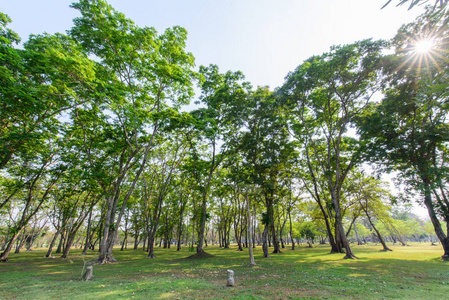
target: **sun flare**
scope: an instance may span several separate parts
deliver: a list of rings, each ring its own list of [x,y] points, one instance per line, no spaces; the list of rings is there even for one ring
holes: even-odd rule
[[[434,41],[430,39],[422,39],[424,40],[417,41],[414,48],[415,52],[419,54],[427,54],[433,49],[434,45]]]

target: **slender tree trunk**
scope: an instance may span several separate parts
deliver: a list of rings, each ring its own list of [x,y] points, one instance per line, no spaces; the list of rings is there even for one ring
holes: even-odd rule
[[[62,253],[63,244],[64,244],[65,235],[63,231],[60,231],[60,239],[57,249],[55,253],[58,254]]]
[[[187,202],[183,202],[181,205],[180,214],[179,218],[180,218],[178,225],[178,238],[177,247],[177,251],[180,251],[181,249],[181,242],[182,236],[183,230],[182,232],[183,219],[183,215],[186,203]]]
[[[22,233],[22,236],[19,243],[18,244],[15,250],[16,255],[17,254],[20,253],[20,250],[23,246],[26,240],[29,236],[24,230]]]
[[[281,253],[279,242],[277,238],[276,230],[275,226],[274,213],[273,204],[273,200],[271,197],[268,201],[268,204],[267,211],[270,221],[270,225],[272,240],[274,249],[272,253]]]
[[[151,235],[148,239],[148,251],[149,253],[147,257],[148,259],[152,259],[156,258],[156,255],[154,253],[154,237]]]
[[[422,180],[424,181],[425,193],[424,204],[426,205],[429,215],[429,216],[434,227],[435,232],[442,245],[444,252],[443,256],[442,257],[443,260],[449,260],[449,238],[444,232],[442,228],[438,218],[435,212],[431,197],[430,180]]]
[[[83,250],[82,255],[86,255],[87,253],[88,246],[90,242],[91,238],[90,234],[91,228],[91,224],[92,210],[94,209],[91,209],[89,213],[88,224],[86,231],[86,238]]]
[[[121,251],[125,251],[123,250],[126,249],[125,243],[126,245],[127,243],[128,236],[128,232],[126,229],[124,239],[122,243],[121,250]]]
[[[265,224],[265,226],[264,230],[262,234],[262,246],[264,258],[270,258],[270,256],[268,250],[268,237],[269,225],[267,224]]]
[[[200,227],[199,236],[198,235],[199,241],[197,247],[197,253],[201,253],[205,252],[203,248],[204,246],[205,230],[207,214],[207,202],[206,200],[207,194],[205,191],[203,195],[202,208],[202,215]]]
[[[252,244],[253,244],[252,237],[251,228],[252,230],[250,207],[250,201],[248,196],[248,192],[246,192],[246,196],[247,214],[247,227],[248,231],[249,231],[247,235],[248,247],[249,252],[250,264],[251,266],[255,266],[256,264],[254,258]]]
[[[374,225],[371,219],[371,218],[368,213],[366,209],[365,212],[365,213],[370,224],[375,231],[378,238],[383,247],[384,248],[380,251],[393,251],[389,248],[388,248],[385,242],[380,234],[380,233],[376,227]]]
[[[292,250],[295,250],[295,244],[294,239],[292,233],[292,227],[291,212],[289,208],[288,213],[289,218],[290,232],[289,230],[292,246]]]
[[[331,246],[331,253],[343,253],[342,247],[339,245],[335,239],[339,239],[336,236],[334,240],[334,235],[333,235],[329,218],[329,216],[326,211],[326,210],[323,205],[320,194],[318,189],[319,185],[316,179],[312,166],[308,152],[306,151],[307,164],[309,169],[310,174],[312,175],[313,187],[314,188],[313,193],[310,189],[309,192],[317,203],[323,215],[325,221],[327,233],[328,233],[329,242]]]
[[[362,245],[363,244],[360,238],[356,225],[356,223],[354,223],[354,229],[355,233],[358,243],[358,245]]]
[[[58,236],[59,236],[59,231],[56,231],[56,232],[49,246],[47,253],[45,257],[51,257],[52,252],[53,248]]]
[[[76,235],[76,230],[74,233],[68,234],[65,245],[61,258],[68,258],[69,253],[74,240]]]
[[[138,230],[136,230],[135,235],[134,244],[133,248],[134,250],[138,249],[140,234],[139,236]]]
[[[13,247],[15,241],[19,235],[21,231],[22,230],[18,230],[10,239],[5,249],[0,255],[0,262],[7,262],[8,260],[9,254]]]

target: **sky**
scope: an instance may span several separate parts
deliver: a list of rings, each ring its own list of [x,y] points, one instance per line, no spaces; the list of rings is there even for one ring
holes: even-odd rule
[[[202,65],[217,64],[222,72],[240,70],[254,86],[268,86],[273,89],[282,85],[287,74],[311,56],[318,55],[328,51],[332,45],[347,44],[368,38],[379,39],[389,39],[393,37],[401,25],[411,22],[424,11],[422,6],[408,10],[406,5],[398,7],[393,4],[381,9],[388,0],[192,0],[109,0],[108,3],[131,19],[139,26],[153,27],[161,34],[166,28],[179,25],[188,30],[187,50],[193,53],[197,66]],[[72,19],[80,15],[77,11],[69,7],[73,0],[1,0],[0,11],[9,15],[13,21],[9,27],[18,33],[25,42],[30,34],[64,32],[72,27]],[[427,214],[424,209],[415,208],[414,212],[423,217]]]
[[[247,80],[255,86],[268,86],[272,89],[282,85],[287,74],[309,57],[327,52],[332,45],[347,44],[367,38],[380,39],[391,39],[401,25],[412,21],[424,10],[420,6],[409,11],[406,6],[396,7],[394,3],[381,10],[381,8],[388,0],[192,0],[108,0],[109,4],[140,26],[154,27],[158,32],[163,32],[166,28],[178,25],[187,29],[188,33],[187,49],[195,56],[197,66],[215,64],[219,66],[221,71],[243,71]],[[1,0],[0,11],[9,15],[13,21],[10,27],[26,41],[30,34],[64,32],[72,27],[72,19],[79,15],[77,11],[69,7],[73,0]]]

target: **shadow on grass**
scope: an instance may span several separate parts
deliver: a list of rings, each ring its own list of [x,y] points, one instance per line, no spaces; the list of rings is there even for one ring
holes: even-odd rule
[[[12,255],[9,262],[0,266],[0,298],[12,298],[29,299],[70,297],[71,298],[179,298],[183,299],[234,298],[301,298],[305,297],[322,298],[345,298],[364,299],[368,294],[370,298],[430,298],[443,299],[449,292],[449,284],[443,284],[447,279],[447,262],[440,260],[441,249],[435,247],[419,246],[400,248],[396,247],[393,252],[381,253],[378,246],[353,247],[360,260],[343,260],[343,254],[330,254],[328,245],[311,248],[301,247],[295,250],[283,249],[283,254],[271,254],[271,259],[263,259],[261,247],[254,249],[257,267],[249,267],[248,251],[239,252],[234,249],[222,249],[213,246],[206,249],[211,256],[204,259],[185,259],[193,254],[187,247],[181,250],[157,248],[155,252],[158,258],[150,260],[146,259],[147,253],[139,249],[120,250],[114,248],[114,256],[120,261],[114,264],[94,266],[94,280],[90,282],[79,282],[84,261],[97,256],[98,252],[92,251],[86,256],[81,256],[81,250],[73,250],[69,259],[54,259],[44,258],[45,250],[39,250]],[[235,271],[236,288],[225,288],[227,268]]]

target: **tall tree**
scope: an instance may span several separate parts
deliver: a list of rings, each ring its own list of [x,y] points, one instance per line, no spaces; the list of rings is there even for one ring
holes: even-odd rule
[[[309,58],[294,71],[287,76],[286,81],[280,90],[281,94],[290,113],[293,136],[299,140],[304,140],[307,147],[311,147],[311,153],[326,181],[335,213],[336,224],[346,252],[345,258],[355,258],[344,230],[342,220],[341,204],[342,186],[348,173],[359,161],[358,151],[359,147],[357,139],[348,135],[348,130],[354,123],[354,118],[363,111],[373,95],[380,88],[379,65],[381,61],[381,52],[385,43],[381,41],[364,40],[350,45],[332,47],[330,52],[322,55]],[[323,140],[326,146],[322,151],[319,147]]]
[[[75,26],[69,31],[73,37],[79,41],[89,54],[94,55],[101,66],[98,71],[102,75],[101,87],[97,93],[90,96],[101,100],[100,112],[102,121],[86,121],[76,116],[76,120],[83,131],[82,138],[84,151],[88,157],[90,167],[103,173],[108,172],[109,182],[99,176],[98,181],[104,191],[107,209],[99,258],[99,263],[116,262],[112,254],[112,249],[127,202],[148,160],[150,151],[154,146],[161,128],[172,118],[178,115],[177,110],[181,104],[187,104],[193,94],[192,87],[194,57],[185,50],[187,33],[185,29],[178,27],[169,28],[159,36],[153,28],[139,27],[102,0],[82,0],[71,5],[81,13],[81,17],[74,19]],[[98,133],[91,129],[99,122],[110,128],[100,139],[108,143],[94,144],[90,142]],[[112,161],[110,170],[102,168],[102,158]],[[92,155],[95,151],[102,156],[97,158]],[[84,110],[92,111],[92,107],[85,107]],[[119,206],[119,198],[123,200]],[[135,166],[135,172],[130,172]]]
[[[443,259],[449,259],[449,204],[447,193],[448,166],[447,161],[449,134],[449,127],[447,123],[448,102],[447,75],[448,59],[449,13],[444,11],[435,13],[430,9],[413,23],[402,26],[392,43],[396,46],[396,53],[390,56],[385,70],[389,77],[389,83],[381,103],[371,106],[368,114],[361,119],[360,132],[367,143],[367,156],[370,160],[383,164],[387,169],[399,171],[403,182],[421,192],[436,234],[442,244],[444,251]],[[423,39],[432,39],[433,48],[424,53],[416,49],[418,41]],[[439,217],[446,223],[446,231],[442,228]]]
[[[275,224],[275,206],[279,199],[279,193],[282,189],[283,183],[287,178],[291,168],[295,152],[294,144],[289,139],[287,128],[284,121],[285,116],[276,98],[266,87],[259,87],[256,91],[252,92],[247,98],[245,105],[242,109],[245,113],[243,117],[245,129],[240,135],[239,145],[239,149],[244,157],[243,174],[247,174],[246,183],[254,185],[262,191],[264,204],[266,208],[262,221],[265,226],[263,234],[263,241],[264,257],[269,257],[268,252],[268,233],[271,232],[271,237],[274,248],[273,253],[279,253],[281,252]]]
[[[382,183],[373,178],[363,176],[361,173],[356,173],[348,179],[351,181],[351,186],[348,190],[348,193],[352,195],[358,203],[359,206],[365,215],[369,223],[375,232],[379,240],[383,247],[382,251],[392,251],[386,244],[384,239],[374,224],[374,217],[380,220],[388,218],[388,210],[385,202],[388,196],[388,192],[382,187]]]
[[[200,102],[204,107],[191,112],[196,121],[196,126],[197,140],[201,143],[206,144],[208,148],[206,157],[201,158],[198,151],[193,149],[194,152],[193,157],[194,164],[193,173],[201,192],[201,205],[199,235],[197,249],[197,253],[204,253],[204,242],[207,214],[207,204],[212,180],[215,172],[222,162],[228,156],[235,150],[232,146],[232,142],[240,127],[242,111],[238,109],[246,97],[247,91],[250,87],[248,83],[242,82],[245,76],[240,72],[233,72],[229,71],[223,74],[219,72],[219,68],[215,65],[211,65],[207,67],[200,66],[200,72],[204,78],[200,85],[202,93],[200,98]]]

